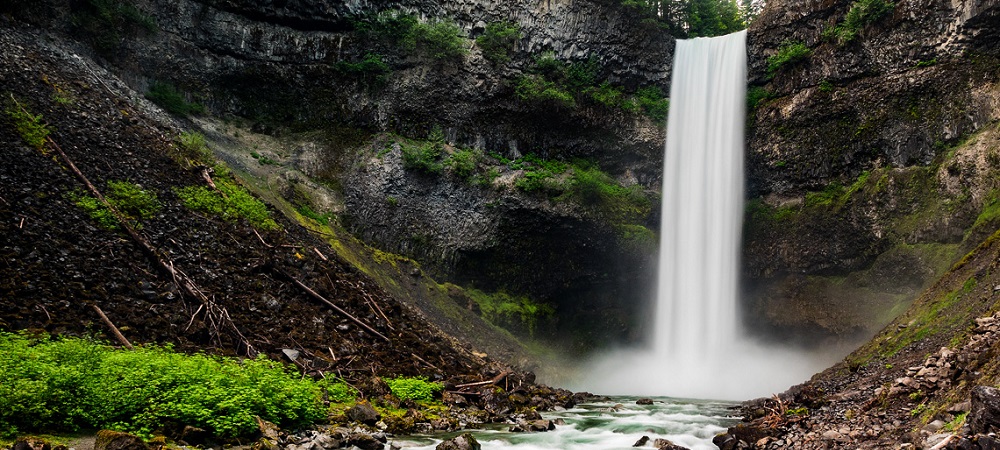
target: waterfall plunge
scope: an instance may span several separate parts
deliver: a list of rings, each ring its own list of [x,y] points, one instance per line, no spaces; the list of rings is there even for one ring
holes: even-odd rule
[[[573,387],[602,394],[657,395],[735,400],[771,395],[803,381],[832,360],[754,342],[740,330],[738,287],[739,254],[743,212],[744,185],[743,168],[746,83],[746,31],[742,31],[725,36],[676,41],[665,157],[658,291],[652,348],[641,350],[619,350],[604,356],[583,370],[586,380]]]

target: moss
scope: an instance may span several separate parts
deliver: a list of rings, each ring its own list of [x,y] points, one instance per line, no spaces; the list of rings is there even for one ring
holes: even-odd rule
[[[161,207],[158,197],[151,191],[145,190],[132,182],[111,180],[107,184],[107,188],[104,194],[105,199],[129,224],[133,229],[142,229],[142,220],[152,219]],[[121,228],[118,219],[105,204],[96,198],[82,193],[77,192],[69,195],[69,199],[77,206],[85,211],[100,227],[110,230],[117,230]]]
[[[45,147],[46,141],[51,131],[50,127],[43,121],[41,114],[34,115],[29,112],[19,103],[12,99],[5,110],[5,114],[12,120],[16,131],[27,144],[41,151]]]
[[[218,177],[214,180],[219,191],[203,186],[189,186],[175,190],[185,206],[191,209],[215,215],[227,221],[234,221],[238,219],[244,219],[254,227],[265,230],[276,230],[281,228],[271,217],[266,205],[233,180]]]

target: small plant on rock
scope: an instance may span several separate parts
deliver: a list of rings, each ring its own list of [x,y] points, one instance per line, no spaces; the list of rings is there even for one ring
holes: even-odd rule
[[[519,27],[515,24],[507,22],[497,22],[488,24],[483,35],[479,36],[476,40],[477,45],[481,48],[485,58],[495,63],[505,63],[510,61],[510,54],[514,49],[518,41],[522,36]]]
[[[23,140],[29,145],[39,150],[44,149],[46,140],[51,132],[47,124],[43,123],[41,114],[33,115],[22,107],[16,101],[12,100],[5,111],[6,115],[12,120],[16,130]]]

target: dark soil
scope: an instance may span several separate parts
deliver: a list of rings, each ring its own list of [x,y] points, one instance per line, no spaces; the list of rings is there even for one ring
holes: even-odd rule
[[[180,350],[243,356],[259,352],[287,361],[281,349],[297,349],[302,354],[296,362],[310,373],[334,373],[363,387],[372,376],[421,375],[440,380],[481,381],[502,372],[501,366],[475,356],[422,319],[406,313],[401,304],[347,264],[334,258],[325,241],[273,212],[283,230],[257,234],[246,222],[228,222],[184,208],[173,189],[205,183],[198,173],[169,158],[178,130],[144,111],[143,102],[127,99],[136,96],[100,69],[39,36],[0,18],[0,93],[7,108],[15,99],[33,113],[42,115],[53,132],[51,138],[99,189],[105,189],[109,180],[128,180],[156,193],[163,206],[155,218],[144,221],[140,234],[155,246],[159,255],[187,274],[230,317],[233,327],[211,322],[198,300],[186,296],[125,233],[102,229],[68,199],[68,194],[86,189],[53,150],[38,151],[24,143],[6,114],[0,119],[0,329],[42,331],[52,334],[113,338],[90,305],[98,305],[133,343],[172,343]],[[390,339],[388,343],[307,295],[288,278],[294,277]]]

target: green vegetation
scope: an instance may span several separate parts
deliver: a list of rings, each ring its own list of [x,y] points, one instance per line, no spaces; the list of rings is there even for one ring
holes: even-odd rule
[[[679,38],[713,36],[728,34],[743,29],[760,11],[759,6],[748,2],[742,3],[732,0],[621,0],[622,5],[633,9],[647,17],[644,22],[666,29],[674,36]]]
[[[514,51],[517,43],[522,36],[519,26],[508,22],[495,22],[487,25],[484,34],[476,38],[476,43],[482,51],[485,58],[495,63],[505,63],[510,61],[510,52]]]
[[[367,53],[359,62],[338,61],[334,68],[343,75],[355,78],[359,80],[364,84],[371,86],[380,86],[385,83],[392,71],[390,67],[385,61],[382,55],[375,53]]]
[[[828,80],[824,79],[819,83],[818,88],[819,92],[829,93],[834,91],[834,85]]]
[[[440,61],[458,58],[467,53],[466,39],[463,32],[454,22],[443,20],[428,22],[416,22],[402,40],[403,47],[407,49],[413,49],[433,59]]]
[[[576,101],[573,95],[554,82],[546,80],[543,76],[535,74],[518,76],[516,83],[515,92],[518,99],[526,103],[541,104],[549,104],[566,108],[574,108],[576,105]]]
[[[444,389],[442,383],[429,382],[424,378],[400,377],[398,378],[386,380],[393,395],[402,400],[425,401],[430,401],[434,399],[435,394]]]
[[[76,338],[50,339],[0,332],[0,379],[6,380],[0,386],[0,428],[6,436],[36,431],[69,431],[104,428],[134,432],[147,437],[154,431],[170,424],[189,425],[202,428],[222,437],[250,436],[257,431],[255,415],[284,427],[309,424],[324,420],[328,414],[322,402],[324,389],[334,399],[347,401],[354,396],[349,386],[331,379],[315,382],[290,371],[280,364],[263,357],[241,360],[175,353],[170,347],[138,347],[132,351],[120,351],[99,343]]]
[[[465,149],[454,151],[446,160],[444,165],[453,173],[461,178],[468,178],[473,175],[477,167],[477,160],[480,153],[473,150]]]
[[[669,109],[669,101],[664,95],[662,91],[659,87],[645,87],[637,90],[635,96],[631,98],[625,108],[628,110],[633,110],[638,111],[657,122],[662,122],[666,120]]]
[[[198,103],[190,103],[186,101],[183,94],[179,91],[172,84],[156,81],[150,84],[149,89],[145,95],[146,98],[155,103],[171,114],[178,116],[187,116],[191,115],[204,114],[205,110],[204,106]]]
[[[859,0],[854,2],[845,17],[842,23],[823,31],[823,36],[828,39],[834,40],[840,45],[845,45],[856,39],[861,30],[865,27],[877,21],[894,10],[895,3],[884,0]]]
[[[137,36],[140,32],[154,33],[158,30],[155,20],[149,15],[142,11],[130,0],[86,0],[73,4],[74,12],[72,18],[72,23],[77,32],[83,35],[99,53],[107,54],[120,47],[126,38]]]
[[[250,156],[257,160],[260,165],[278,165],[278,162],[266,156],[260,154],[256,152],[251,152]]]
[[[846,188],[839,183],[833,182],[828,185],[821,191],[807,192],[805,198],[805,206],[811,208],[819,207],[826,208],[831,208],[836,211],[845,205],[855,193],[864,187],[868,182],[870,175],[870,171],[863,171],[853,183]]]
[[[176,189],[176,193],[186,207],[220,217],[225,220],[232,221],[243,218],[256,228],[267,230],[276,230],[281,227],[271,218],[267,206],[234,181],[218,176],[214,181],[219,191],[203,186],[192,186]]]
[[[331,221],[335,216],[332,212],[321,214],[315,211],[309,205],[302,205],[296,208],[296,211],[303,216],[308,218],[322,225],[327,226],[329,225]]]
[[[5,114],[11,119],[17,132],[27,144],[39,150],[44,149],[46,141],[52,130],[42,120],[42,114],[33,115],[12,99],[5,110]]]
[[[976,230],[988,225],[995,224],[1000,218],[1000,189],[994,189],[988,193],[984,201],[982,211],[971,228],[969,230]]]
[[[526,103],[538,105],[547,105],[565,109],[572,109],[581,104],[590,104],[612,109],[618,109],[633,113],[641,113],[656,121],[665,121],[669,107],[669,102],[659,87],[652,86],[640,88],[630,97],[626,96],[622,88],[600,78],[600,63],[593,55],[586,60],[567,63],[556,58],[553,53],[544,53],[535,57],[535,64],[529,69],[529,73],[518,77],[515,82],[515,93],[518,99]]]
[[[440,127],[435,126],[430,132],[426,141],[418,143],[405,142],[400,144],[403,162],[405,168],[421,171],[430,174],[437,174],[441,172],[444,166],[439,160],[444,150],[444,146],[445,142],[443,132]]]
[[[539,320],[551,317],[555,311],[550,305],[539,303],[526,296],[514,296],[502,291],[489,294],[473,288],[466,291],[469,296],[479,307],[483,318],[497,326],[504,327],[522,327],[532,336]]]
[[[180,163],[186,160],[191,163],[209,165],[214,161],[214,157],[206,142],[205,138],[202,134],[195,132],[184,132],[177,136],[175,150],[173,155]]]
[[[140,221],[152,218],[160,210],[161,206],[155,193],[142,189],[139,185],[125,181],[107,181],[108,188],[104,193],[105,200],[127,221],[132,228],[141,229],[142,225]],[[118,220],[108,207],[97,198],[79,193],[71,193],[68,198],[76,205],[82,209],[101,227],[110,230],[119,230],[120,226]]]
[[[747,105],[748,111],[752,111],[771,98],[773,94],[764,87],[757,86],[753,86],[747,89]]]
[[[779,47],[776,54],[772,55],[767,59],[768,67],[768,75],[773,76],[781,70],[804,60],[811,54],[811,50],[804,43],[795,41],[784,41]]]

